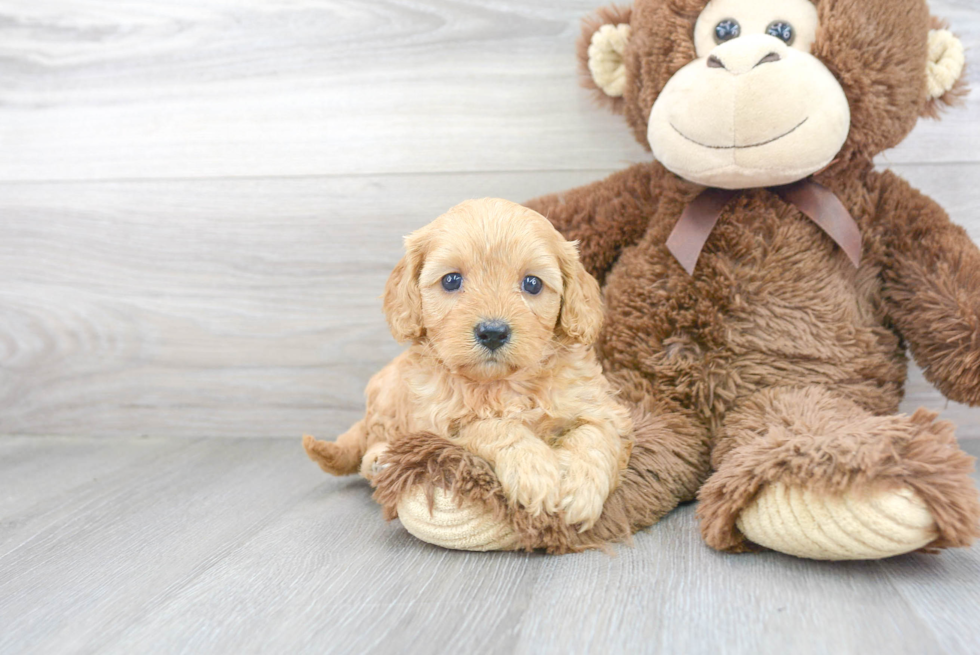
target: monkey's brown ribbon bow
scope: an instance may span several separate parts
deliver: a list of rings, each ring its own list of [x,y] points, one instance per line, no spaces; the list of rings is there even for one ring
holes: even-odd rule
[[[794,205],[837,243],[857,268],[860,264],[862,251],[862,237],[857,223],[837,196],[829,189],[811,180],[807,179],[788,185],[770,188],[786,202]],[[692,275],[702,249],[725,207],[738,192],[716,188],[709,188],[692,201],[685,209],[666,242],[667,247],[688,273]]]

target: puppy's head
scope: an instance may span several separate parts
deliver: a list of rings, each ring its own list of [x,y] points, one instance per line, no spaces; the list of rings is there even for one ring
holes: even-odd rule
[[[468,200],[406,238],[406,254],[393,271],[385,288],[384,307],[393,336],[400,341],[427,342],[447,368],[476,379],[498,379],[541,362],[560,343],[576,342],[590,344],[596,339],[603,318],[598,283],[581,267],[575,245],[566,241],[542,215],[506,200]]]

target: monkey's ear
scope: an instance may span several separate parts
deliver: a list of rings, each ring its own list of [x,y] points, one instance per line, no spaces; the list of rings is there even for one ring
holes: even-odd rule
[[[946,28],[948,26],[942,21],[933,17],[928,39],[927,80],[927,101],[923,111],[924,117],[939,118],[940,111],[946,107],[957,104],[969,91],[966,83],[964,46],[960,40]]]
[[[630,37],[630,20],[633,8],[611,5],[600,9],[582,20],[582,32],[577,45],[580,72],[583,86],[593,90],[595,97],[618,113],[622,112],[623,96],[626,85],[626,70],[624,53]]]
[[[422,303],[418,280],[428,248],[428,235],[422,229],[406,237],[405,242],[406,254],[398,263],[387,281],[383,298],[383,307],[392,335],[399,343],[412,340],[416,341],[426,335],[422,317]]]

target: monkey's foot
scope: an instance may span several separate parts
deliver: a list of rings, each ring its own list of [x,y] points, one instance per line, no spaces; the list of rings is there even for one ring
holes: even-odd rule
[[[402,496],[397,505],[398,517],[407,531],[420,540],[448,549],[475,551],[514,550],[520,548],[519,539],[512,529],[503,521],[496,519],[488,508],[464,501],[460,506],[444,489],[436,487],[433,491],[434,502],[431,513],[424,489],[418,486],[411,489]]]
[[[938,534],[935,520],[920,497],[909,488],[870,492],[866,495],[849,494],[819,494],[804,488],[774,483],[767,487],[741,513],[736,521],[737,528],[751,541],[770,549],[803,558],[826,560],[862,560],[879,559],[903,554],[923,548],[936,539]]]

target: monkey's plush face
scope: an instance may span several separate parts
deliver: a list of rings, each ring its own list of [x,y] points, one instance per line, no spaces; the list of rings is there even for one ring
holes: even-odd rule
[[[711,0],[699,16],[693,33],[697,58],[682,68],[668,81],[653,106],[648,122],[648,140],[657,159],[668,169],[686,179],[708,186],[735,189],[784,184],[799,180],[827,166],[845,143],[850,125],[850,109],[843,89],[826,67],[809,52],[818,28],[817,8],[808,0]]]
[[[585,19],[578,52],[583,81],[614,111],[622,112],[641,145],[648,146],[666,168],[689,181],[731,189],[772,186],[797,181],[826,167],[829,175],[856,162],[869,163],[875,155],[900,143],[922,116],[937,117],[940,109],[963,95],[964,47],[940,20],[931,17],[925,0],[636,0],[631,7],[610,6]]]

